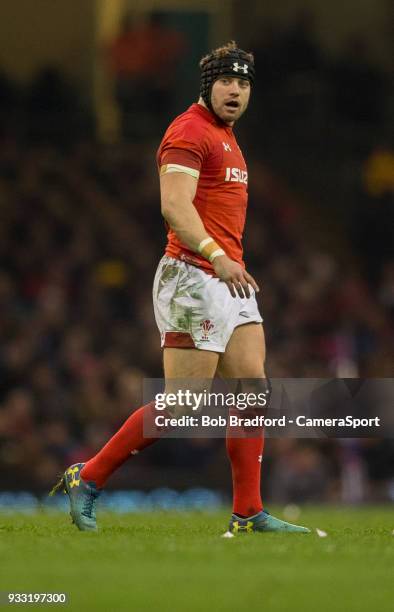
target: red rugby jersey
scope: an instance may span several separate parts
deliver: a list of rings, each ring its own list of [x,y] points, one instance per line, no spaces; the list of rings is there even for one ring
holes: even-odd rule
[[[209,235],[222,247],[228,256],[245,267],[243,260],[242,237],[245,223],[247,203],[247,170],[244,158],[234,136],[232,128],[223,123],[202,105],[195,103],[187,111],[176,118],[168,127],[157,153],[157,161],[159,169],[166,165],[176,164],[192,169],[198,179],[197,191],[193,202]],[[168,243],[165,251],[166,255],[179,259],[213,272],[211,263],[181,243],[174,232],[168,227]]]

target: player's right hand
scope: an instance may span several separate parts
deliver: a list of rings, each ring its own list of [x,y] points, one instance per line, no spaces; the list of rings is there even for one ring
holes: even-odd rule
[[[246,297],[250,298],[250,289],[249,285],[257,292],[259,292],[259,288],[254,278],[238,263],[231,259],[226,255],[222,255],[215,258],[212,264],[215,272],[219,279],[226,283],[230,291],[231,295],[235,298],[237,294],[242,298]]]

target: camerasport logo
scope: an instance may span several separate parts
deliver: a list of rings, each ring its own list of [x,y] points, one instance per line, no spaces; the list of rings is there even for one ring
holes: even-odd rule
[[[214,327],[214,325],[210,320],[206,319],[200,323],[200,327],[202,328],[202,334],[201,341],[209,341],[209,335],[211,331]]]

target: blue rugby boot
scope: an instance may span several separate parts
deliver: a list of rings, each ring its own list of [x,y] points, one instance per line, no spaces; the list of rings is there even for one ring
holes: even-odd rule
[[[232,516],[230,521],[229,530],[234,535],[241,533],[264,532],[300,533],[310,533],[310,529],[305,527],[292,524],[274,517],[265,510],[263,510],[257,514],[247,518],[241,518],[234,514]]]
[[[68,495],[70,503],[70,513],[73,523],[82,531],[97,531],[96,512],[96,502],[101,492],[93,482],[86,482],[81,478],[80,473],[85,464],[83,463],[78,463],[71,466],[67,469],[48,495],[53,495],[58,491],[63,490],[64,493]]]

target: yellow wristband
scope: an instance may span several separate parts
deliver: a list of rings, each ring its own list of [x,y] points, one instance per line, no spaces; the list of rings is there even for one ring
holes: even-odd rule
[[[224,255],[225,253],[221,248],[215,241],[213,238],[210,237],[203,240],[199,245],[198,249],[202,256],[211,262],[219,255]]]

